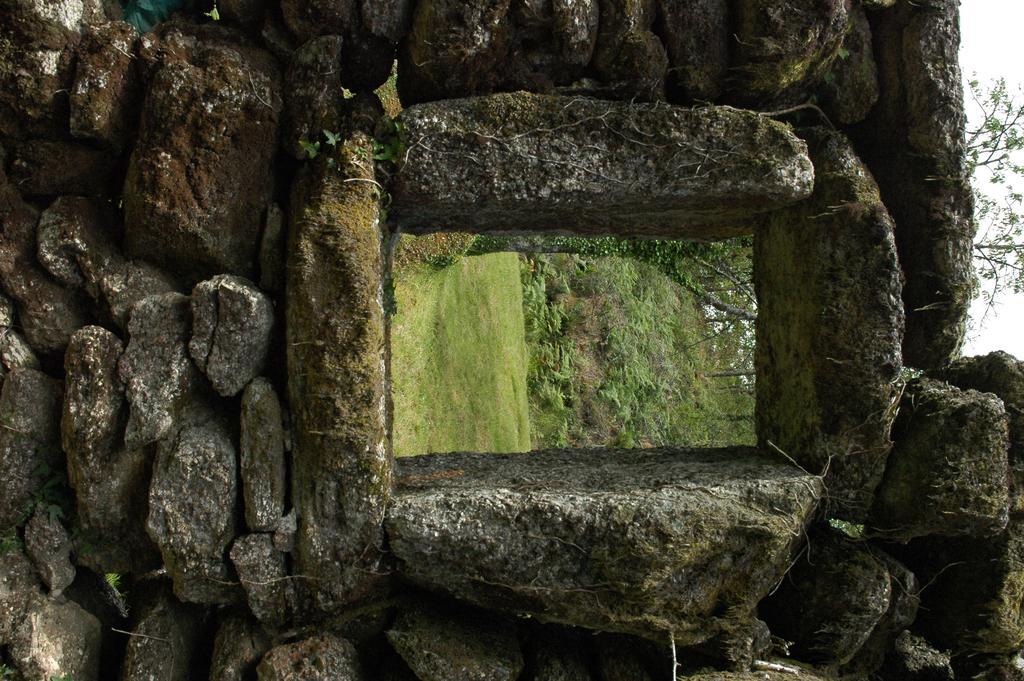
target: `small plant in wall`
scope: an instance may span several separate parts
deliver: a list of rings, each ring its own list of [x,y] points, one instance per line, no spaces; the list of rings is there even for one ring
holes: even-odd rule
[[[299,140],[299,144],[308,159],[312,160],[316,158],[320,155],[323,143],[332,148],[336,148],[340,139],[340,133],[333,132],[324,128],[321,134],[321,139],[310,140],[303,138]],[[332,157],[327,160],[328,167],[334,167],[336,162]]]

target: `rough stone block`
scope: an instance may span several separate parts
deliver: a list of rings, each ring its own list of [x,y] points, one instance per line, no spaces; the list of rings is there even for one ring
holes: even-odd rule
[[[179,286],[170,275],[145,261],[137,260],[115,262],[109,271],[103,271],[97,285],[101,301],[113,323],[120,329],[127,330],[131,310],[137,303],[149,296],[179,291]]]
[[[251,282],[241,277],[230,275],[219,275],[196,285],[192,293],[193,330],[189,348],[192,357],[198,367],[204,372],[216,391],[223,396],[232,396],[237,394],[260,373],[267,359],[274,322],[273,302]]]
[[[99,621],[73,601],[62,601],[44,598],[38,600],[19,623],[10,645],[10,650],[18,668],[27,680],[48,680],[56,678],[70,678],[76,681],[98,681],[102,629]]]
[[[833,531],[823,531],[810,535],[808,550],[790,570],[779,589],[758,608],[773,634],[793,643],[790,650],[795,658],[811,663],[834,667],[849,663],[869,641],[873,633],[880,630],[893,635],[912,623],[917,611],[917,599],[905,604],[899,602],[907,594],[916,592],[919,586],[910,573],[891,558],[862,542],[849,541]]]
[[[547,232],[650,237],[716,239],[752,233],[751,217],[808,198],[815,178],[804,144],[786,126],[752,112],[712,107],[692,109],[518,93],[434,103],[407,108],[398,119],[405,127],[406,150],[401,156],[401,168],[393,185],[391,219],[405,232],[458,231]]]
[[[492,92],[505,76],[501,68],[506,60],[511,39],[512,22],[509,13],[511,0],[423,0],[415,4],[411,30],[399,57],[399,70],[403,76],[397,80],[402,102],[407,104]]]
[[[255,677],[256,668],[262,658],[271,649],[271,640],[257,621],[248,616],[238,613],[228,613],[219,624],[214,642],[209,681],[247,681]]]
[[[290,226],[287,297],[288,401],[292,408],[294,435],[293,464],[294,506],[302,509],[296,545],[296,573],[316,577],[308,583],[317,596],[317,607],[327,610],[366,597],[380,580],[383,534],[381,525],[390,494],[392,474],[387,432],[382,242],[379,220],[379,196],[372,169],[370,139],[360,134],[339,144],[338,150],[328,156],[335,159],[335,167],[329,167],[323,157],[306,169],[293,190]]]
[[[25,525],[25,551],[35,566],[38,573],[49,590],[52,597],[58,597],[75,579],[75,568],[70,559],[72,547],[70,537],[58,518],[43,506],[37,506],[36,511]]]
[[[113,262],[119,255],[113,243],[119,238],[116,232],[117,215],[108,205],[82,197],[63,196],[57,199],[41,213],[38,225],[36,255],[40,264],[60,283],[69,287],[81,287],[90,284],[90,293],[95,298],[95,284],[99,273],[110,268]]]
[[[296,613],[296,593],[294,587],[295,580],[289,578],[284,554],[276,550],[271,534],[249,534],[236,538],[229,553],[246,595],[251,612],[265,626],[275,629],[284,628]]]
[[[524,662],[513,621],[480,611],[466,608],[449,609],[434,603],[433,606],[417,605],[402,610],[393,626],[387,633],[387,639],[421,681],[515,681],[523,670]]]
[[[369,678],[364,675],[355,647],[349,641],[327,633],[292,643],[275,647],[264,657],[257,668],[258,681],[318,681],[322,679],[330,679],[334,681],[365,681]]]
[[[360,8],[363,27],[372,34],[396,43],[404,37],[410,27],[414,3],[413,0],[360,0]]]
[[[727,0],[658,0],[658,9],[662,18],[664,39],[669,59],[670,75],[688,99],[707,102],[716,101],[721,94],[729,65],[730,49],[732,38],[729,21],[730,14]]]
[[[182,59],[167,59],[153,75],[144,104],[139,135],[130,163],[124,189],[125,251],[132,257],[146,258],[193,281],[220,273],[254,276],[261,221],[272,187],[271,165],[277,146],[278,111],[282,108],[278,68],[270,56],[243,43],[225,29],[192,37],[193,50]],[[167,36],[167,43],[174,44],[175,36]]]
[[[200,642],[202,611],[195,607],[183,604],[172,595],[169,584],[147,585],[143,587],[150,591],[143,606],[137,609],[136,622],[129,637],[122,666],[121,681],[189,681],[193,667],[198,665],[198,660],[193,659]]]
[[[153,547],[145,533],[144,522],[151,456],[144,448],[129,449],[124,446],[124,433],[128,415],[125,387],[118,374],[118,362],[124,351],[123,342],[113,334],[102,327],[87,326],[73,334],[65,356],[65,389],[61,426],[61,441],[67,456],[68,479],[75,492],[79,525],[89,538],[90,550],[79,550],[79,560],[102,573],[138,572],[152,563]]]
[[[533,658],[529,668],[534,670],[534,681],[591,681],[588,661],[581,641],[578,636],[571,636],[555,627],[545,627],[534,631]]]
[[[190,406],[178,431],[159,442],[150,485],[149,510],[146,527],[151,539],[159,546],[168,574],[173,578],[175,594],[183,601],[202,603],[225,603],[235,601],[238,595],[226,557],[227,548],[234,537],[237,521],[238,486],[237,481],[237,458],[230,426],[211,408],[198,402]]]
[[[853,132],[857,145],[880,185],[884,202],[898,225],[896,239],[902,269],[906,276],[903,297],[907,315],[907,329],[902,351],[906,365],[926,370],[939,368],[957,357],[965,334],[968,309],[976,285],[972,265],[974,231],[973,200],[964,155],[966,121],[959,57],[959,0],[938,0],[925,3],[900,3],[892,10],[870,15],[878,68],[880,96],[868,119]]]
[[[994,352],[987,355],[960,359],[939,370],[928,373],[929,377],[944,381],[961,389],[992,393],[1003,401],[1009,423],[1010,507],[1011,514],[1024,512],[1024,363],[1005,352]]]
[[[607,83],[617,86],[617,95],[624,99],[657,100],[664,98],[664,81],[669,62],[665,47],[653,30],[657,8],[655,0],[633,0],[626,2],[618,0],[599,0],[600,25],[592,65],[599,77]]]
[[[850,29],[843,43],[841,57],[832,63],[831,77],[824,80],[820,90],[823,109],[832,121],[844,125],[850,125],[865,120],[879,97],[877,66],[874,57],[871,27],[865,11],[862,7],[854,7],[850,13]]]
[[[165,293],[148,296],[137,303],[132,309],[128,325],[129,343],[118,364],[119,377],[124,382],[126,395],[130,409],[124,439],[127,449],[137,449],[170,435],[176,426],[181,411],[201,381],[201,375],[189,357],[187,345],[192,333],[190,298],[178,293]]]
[[[141,84],[134,53],[138,35],[136,29],[129,24],[118,21],[91,27],[83,38],[78,50],[74,83],[70,95],[70,133],[75,138],[102,143],[113,149],[119,149],[129,142],[128,136],[134,131],[141,97]]]
[[[884,681],[954,681],[954,675],[949,654],[935,649],[923,638],[905,630],[897,636],[878,676]]]
[[[1008,654],[1018,651],[1024,644],[1024,526],[1012,520],[1006,530],[994,537],[926,537],[914,540],[905,545],[893,545],[889,549],[912,569],[922,584],[929,586],[921,592],[921,607],[914,629],[939,648],[950,651],[955,656],[981,654]]]
[[[303,160],[308,157],[300,141],[314,142],[319,141],[324,130],[336,132],[341,129],[342,115],[341,52],[344,38],[336,35],[327,35],[308,41],[292,54],[285,80],[291,85],[285,92],[284,122],[282,132],[284,149],[296,159]]]
[[[120,180],[118,157],[108,151],[85,144],[71,141],[44,139],[34,139],[15,144],[9,171],[10,180],[26,196],[43,198],[67,195],[89,196],[98,198],[116,194]]]
[[[9,644],[15,631],[24,618],[27,611],[42,595],[41,585],[32,564],[19,545],[8,549],[0,554],[0,646],[5,646]]]
[[[848,0],[793,0],[783,3],[772,0],[747,0],[732,4],[733,31],[735,42],[732,67],[734,76],[730,94],[742,102],[759,106],[793,104],[805,100],[808,91],[813,90],[829,70],[837,56],[850,24],[848,14],[851,4]]]
[[[0,390],[0,464],[0,528],[8,529],[20,522],[32,511],[34,492],[64,468],[64,459],[60,446],[60,420],[61,384],[38,370],[25,368],[12,370],[6,377]]]
[[[344,35],[352,28],[358,25],[359,0],[282,0],[281,9],[284,21],[288,28],[298,39],[301,44],[321,35]]]
[[[400,562],[400,573],[415,583],[488,608],[531,614],[538,619],[609,631],[635,633],[663,643],[671,630],[679,646],[707,641],[737,619],[746,619],[788,568],[792,550],[822,491],[817,478],[748,448],[716,450],[551,450],[519,455],[465,454],[424,456],[401,460],[396,494],[385,523],[391,549]]]
[[[38,212],[23,201],[11,184],[0,182],[0,278],[4,291],[17,305],[19,323],[26,339],[34,350],[41,354],[62,353],[72,333],[87,322],[84,297],[64,288],[51,279],[36,260]]]
[[[870,516],[871,531],[883,536],[903,540],[934,534],[947,535],[982,535],[995,533],[1006,527],[1009,503],[1007,418],[1002,402],[992,394],[961,390],[932,379],[918,379],[907,385],[900,403],[900,411],[893,427],[894,446]]]
[[[888,434],[898,394],[903,317],[900,271],[893,238],[894,226],[879,197],[877,186],[844,136],[819,129],[806,132],[816,177],[814,196],[800,205],[771,214],[756,234],[754,246],[754,280],[758,301],[756,363],[756,420],[759,443],[784,454],[812,473],[827,473],[828,502],[831,513],[854,521],[862,520],[870,506],[873,491],[881,479],[890,446]]]
[[[285,456],[285,438],[280,401],[272,385],[267,379],[260,377],[252,381],[242,393],[240,458],[246,521],[250,531],[273,531],[277,529],[284,512],[286,475]]]

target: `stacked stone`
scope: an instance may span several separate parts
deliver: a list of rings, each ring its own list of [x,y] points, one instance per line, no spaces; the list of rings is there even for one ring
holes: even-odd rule
[[[0,559],[0,663],[24,679],[536,679],[784,679],[789,678],[1020,679],[1024,592],[1024,364],[1004,354],[957,360],[970,289],[971,206],[965,173],[956,2],[891,0],[458,0],[220,0],[217,23],[196,6],[140,37],[115,2],[15,0],[0,20]],[[395,466],[389,444],[385,221],[401,231],[566,232],[709,240],[754,234],[758,318],[757,447],[427,456]],[[397,125],[386,125],[377,95],[396,61],[403,112]],[[903,365],[928,372],[904,385]]]

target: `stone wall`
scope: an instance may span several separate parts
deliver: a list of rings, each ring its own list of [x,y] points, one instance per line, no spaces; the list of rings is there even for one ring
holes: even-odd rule
[[[142,35],[122,20],[118,0],[6,0],[0,24],[0,654],[4,679],[194,679],[512,680],[983,679],[1024,679],[1024,516],[1022,510],[1024,364],[1005,354],[958,358],[973,279],[969,263],[972,207],[964,160],[957,0],[220,0],[216,22],[199,3]],[[397,463],[391,455],[386,243],[394,233],[442,230],[559,233],[712,240],[753,234],[757,297],[757,447],[429,455]],[[374,95],[396,62],[402,110]]]

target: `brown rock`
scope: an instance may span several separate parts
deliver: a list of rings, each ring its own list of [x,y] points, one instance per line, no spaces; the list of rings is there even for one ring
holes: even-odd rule
[[[179,39],[192,49],[180,58],[167,58],[153,76],[144,105],[139,136],[130,164],[124,190],[125,250],[129,256],[146,258],[194,281],[213,274],[230,273],[251,276],[255,273],[261,223],[272,187],[271,165],[276,150],[278,117],[281,106],[279,76],[274,59],[226,32],[204,33],[195,38],[169,36],[164,39],[169,51]]]
[[[11,371],[6,377],[0,390],[0,422],[6,427],[0,428],[0,528],[8,529],[22,522],[32,510],[35,492],[60,474],[64,466],[64,458],[60,448],[60,419],[61,383],[34,369],[20,368]]]
[[[24,196],[41,197],[52,197],[66,195],[97,197],[116,195],[120,179],[118,175],[119,158],[110,152],[76,142],[40,139],[33,139],[14,145],[9,171],[10,180]]]
[[[70,97],[70,132],[74,138],[102,143],[110,148],[119,149],[129,142],[128,137],[135,131],[141,95],[140,81],[134,53],[138,37],[135,27],[123,22],[111,22],[93,27],[86,33],[78,50],[75,78]]]
[[[398,87],[403,103],[407,104],[492,92],[505,76],[502,69],[511,41],[510,0],[424,0],[416,3],[411,32],[400,55]]]
[[[341,53],[343,39],[339,36],[327,35],[310,40],[292,54],[286,77],[289,86],[285,93],[285,120],[282,134],[284,147],[295,159],[304,160],[308,157],[300,142],[323,143],[322,134],[325,129],[336,133],[341,130],[343,105],[341,71],[348,66],[342,64]]]
[[[282,0],[281,9],[285,23],[301,44],[317,36],[345,34],[358,25],[359,17],[359,0]]]
[[[60,353],[64,350],[72,333],[78,328],[88,323],[83,297],[55,283],[38,264],[36,258],[37,241],[36,234],[38,215],[34,208],[23,202],[11,186],[0,184],[0,277],[4,290],[17,304],[19,321],[26,338],[33,349],[42,354]]]
[[[334,681],[365,681],[369,678],[363,672],[356,649],[350,642],[329,633],[325,633],[296,642],[275,647],[264,657],[257,668],[258,681],[317,681],[321,679],[330,679]]]

